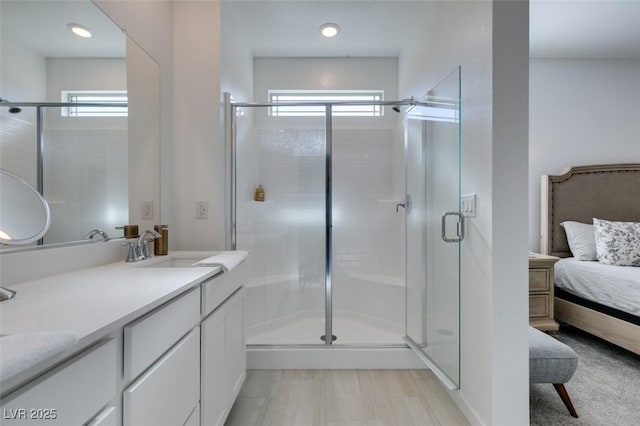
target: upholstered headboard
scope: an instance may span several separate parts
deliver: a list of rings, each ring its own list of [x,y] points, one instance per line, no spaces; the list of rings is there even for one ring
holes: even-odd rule
[[[594,217],[607,220],[640,222],[640,163],[618,164],[579,166],[570,168],[560,175],[542,175],[541,200],[541,251],[545,254],[561,257],[571,256],[564,230],[559,223],[569,220],[591,224]]]

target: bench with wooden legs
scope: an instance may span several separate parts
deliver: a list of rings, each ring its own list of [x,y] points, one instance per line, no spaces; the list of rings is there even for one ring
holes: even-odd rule
[[[564,385],[572,378],[577,368],[578,362],[578,356],[570,347],[556,339],[532,327],[529,327],[529,359],[530,383],[551,383],[554,387],[571,415],[577,418],[578,416]]]

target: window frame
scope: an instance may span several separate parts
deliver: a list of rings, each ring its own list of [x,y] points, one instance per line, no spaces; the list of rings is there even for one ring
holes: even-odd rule
[[[272,117],[312,117],[325,116],[325,104],[333,104],[332,115],[336,117],[384,117],[384,107],[378,103],[384,101],[384,90],[301,90],[279,89],[268,89],[268,102],[273,105],[269,107],[268,115]]]
[[[77,107],[71,106],[61,108],[61,116],[68,118],[111,118],[120,117],[124,118],[128,117],[128,107],[115,106],[110,108],[102,106],[82,106],[83,103],[96,104],[119,104],[128,103],[128,95],[127,90],[61,90],[62,103],[79,103]]]

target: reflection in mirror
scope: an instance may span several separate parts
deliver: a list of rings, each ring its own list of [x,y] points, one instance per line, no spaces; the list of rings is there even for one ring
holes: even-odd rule
[[[0,169],[0,193],[2,197],[0,204],[0,244],[15,245],[27,244],[42,238],[48,230],[50,222],[49,208],[47,203],[35,188],[22,179],[9,172]]]
[[[10,113],[9,108],[0,106],[0,167],[14,173],[39,189],[49,202],[52,224],[43,241],[47,244],[83,240],[91,229],[102,228],[112,237],[122,236],[122,231],[114,228],[129,223],[141,223],[141,203],[146,200],[159,207],[159,66],[89,0],[74,0],[61,2],[1,0],[0,4],[1,56],[0,67],[2,98],[16,103],[107,102],[128,102],[129,109],[42,107],[40,115],[36,106],[20,105],[20,113]],[[70,23],[79,23],[93,31],[93,37],[85,39],[73,35],[66,26]],[[161,222],[159,214],[148,219],[149,225]]]

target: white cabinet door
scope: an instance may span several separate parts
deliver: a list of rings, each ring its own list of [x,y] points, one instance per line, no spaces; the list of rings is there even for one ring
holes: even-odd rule
[[[202,425],[211,426],[223,425],[239,391],[244,381],[246,373],[245,338],[244,325],[244,302],[245,292],[243,287],[211,314],[202,324],[202,382],[201,399]]]
[[[224,305],[211,315],[201,324],[202,334],[201,338],[202,354],[201,403],[202,425],[211,426],[223,425],[226,415],[226,408],[229,403],[226,381],[225,364],[225,336],[226,310]]]
[[[187,420],[198,402],[200,394],[200,347],[199,343],[200,330],[198,326],[180,341],[128,388],[123,393],[123,414],[124,426],[182,426]]]
[[[225,340],[227,384],[230,394],[231,403],[229,405],[230,410],[244,382],[246,375],[246,351],[244,319],[244,289],[241,289],[239,293],[233,298],[229,300],[229,305],[227,309],[225,326],[226,330]]]

